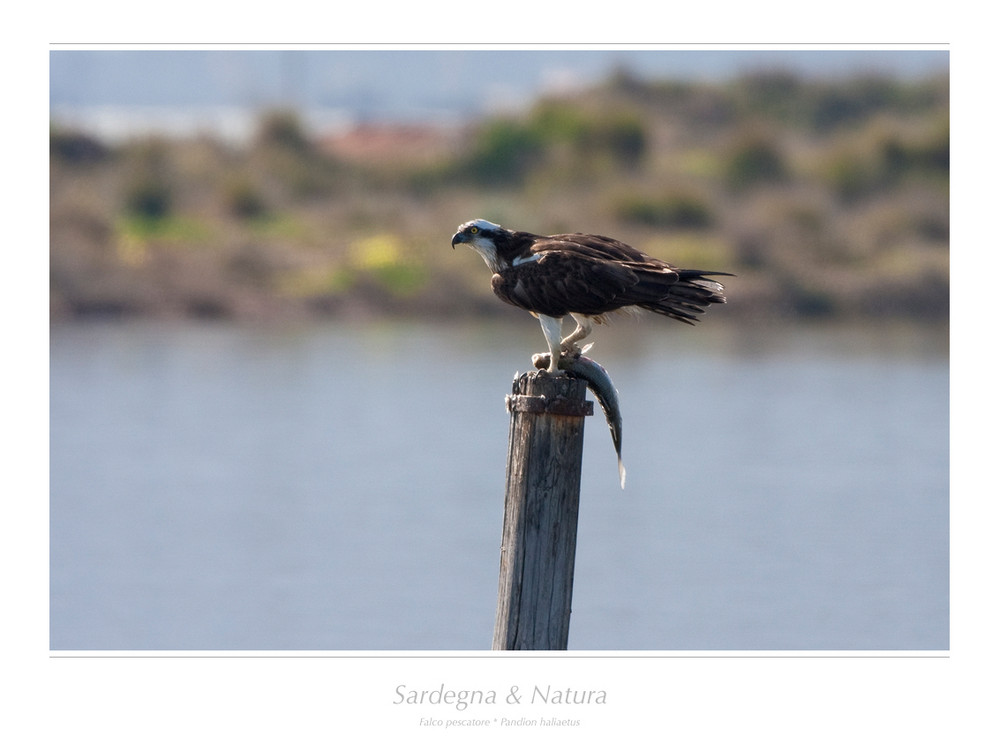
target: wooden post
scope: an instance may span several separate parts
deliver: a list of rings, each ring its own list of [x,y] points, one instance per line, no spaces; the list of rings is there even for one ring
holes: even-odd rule
[[[501,552],[498,603],[493,642],[493,650],[563,650],[567,649],[576,545],[585,416],[593,414],[593,403],[586,401],[586,383],[581,379],[537,370],[517,377],[507,401],[510,419],[505,505]]]

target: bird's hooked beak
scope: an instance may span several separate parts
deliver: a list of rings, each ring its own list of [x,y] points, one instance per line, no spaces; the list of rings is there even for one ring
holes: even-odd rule
[[[452,236],[451,242],[451,246],[454,248],[457,244],[465,243],[467,241],[467,237],[464,232],[459,232]]]

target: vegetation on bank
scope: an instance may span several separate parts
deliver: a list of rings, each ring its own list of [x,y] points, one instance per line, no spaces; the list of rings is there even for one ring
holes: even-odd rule
[[[128,315],[260,319],[299,316],[378,315],[497,315],[510,312],[490,292],[487,271],[475,254],[449,247],[449,239],[458,223],[478,216],[542,234],[578,230],[611,235],[678,265],[731,271],[729,316],[761,315],[947,317],[949,273],[949,92],[946,78],[909,83],[876,77],[816,82],[784,73],[758,74],[718,85],[639,80],[623,70],[595,89],[569,96],[544,98],[522,115],[491,118],[460,130],[387,128],[351,138],[308,135],[295,112],[263,113],[253,143],[235,146],[208,136],[184,141],[147,137],[114,146],[54,124],[51,129],[51,307],[53,318]]]

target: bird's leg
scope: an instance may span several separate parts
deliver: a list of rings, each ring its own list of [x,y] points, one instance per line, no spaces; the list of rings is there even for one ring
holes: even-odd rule
[[[550,363],[547,369],[549,373],[558,374],[562,372],[558,367],[558,363],[561,355],[562,349],[561,335],[562,327],[562,318],[557,318],[539,314],[538,316],[549,350],[551,358]]]
[[[572,333],[561,341],[561,351],[567,355],[573,356],[581,354],[581,348],[577,343],[590,335],[593,327],[592,321],[587,317],[571,314],[578,325]]]

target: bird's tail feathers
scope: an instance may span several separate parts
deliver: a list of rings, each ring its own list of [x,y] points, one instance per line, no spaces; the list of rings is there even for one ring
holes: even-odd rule
[[[712,272],[700,270],[678,270],[679,279],[664,287],[661,282],[659,289],[659,298],[638,304],[643,308],[692,325],[698,321],[698,315],[703,314],[708,305],[725,303],[724,288],[722,284],[708,277],[713,276],[733,276],[724,272]]]

